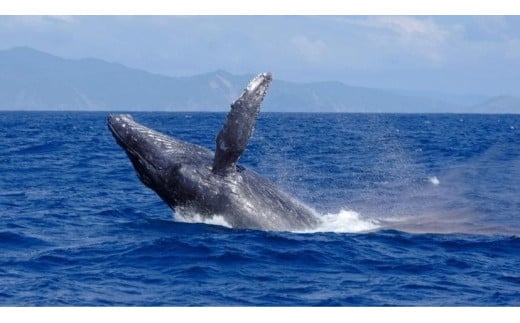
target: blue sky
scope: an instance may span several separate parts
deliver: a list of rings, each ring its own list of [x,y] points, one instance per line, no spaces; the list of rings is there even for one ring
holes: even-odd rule
[[[520,16],[0,16],[0,50],[18,46],[28,46],[60,56],[71,58],[94,57],[157,73],[175,76],[192,75],[221,69],[238,74],[270,71],[279,79],[295,81],[313,81],[338,80],[347,84],[381,88],[466,94],[495,95],[506,94],[520,96]]]

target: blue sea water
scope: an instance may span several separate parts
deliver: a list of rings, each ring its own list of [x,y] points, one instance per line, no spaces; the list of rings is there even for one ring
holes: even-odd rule
[[[106,113],[66,112],[0,112],[0,306],[143,306],[234,305],[247,306],[483,306],[520,305],[520,115],[283,114],[262,113],[241,164],[265,176],[319,212],[327,224],[317,232],[270,232],[234,229],[216,225],[182,222],[153,192],[140,183],[123,150],[115,142],[106,126]],[[225,118],[225,113],[133,113],[136,121],[175,137],[213,149],[215,137]]]

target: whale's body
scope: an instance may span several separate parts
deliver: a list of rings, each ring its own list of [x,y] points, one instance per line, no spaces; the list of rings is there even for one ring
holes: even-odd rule
[[[319,220],[311,209],[279,189],[269,181],[252,171],[237,165],[238,159],[246,147],[253,130],[261,103],[271,80],[270,74],[260,74],[250,82],[241,97],[232,104],[226,123],[218,135],[215,154],[208,149],[173,138],[150,129],[136,122],[128,115],[109,115],[108,120],[109,128],[120,146],[125,150],[141,181],[155,192],[173,209],[186,215],[193,214],[208,218],[220,216],[233,228],[245,228],[280,231],[313,229],[319,225]]]

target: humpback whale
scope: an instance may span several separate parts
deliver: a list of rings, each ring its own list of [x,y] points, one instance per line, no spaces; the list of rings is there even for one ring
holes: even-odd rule
[[[130,114],[108,115],[108,126],[118,144],[123,148],[135,169],[138,177],[145,185],[155,191],[162,200],[176,212],[199,215],[204,218],[221,217],[233,228],[241,228],[277,231],[304,230],[316,228],[321,222],[314,211],[277,187],[271,182],[253,171],[238,164],[238,160],[245,150],[253,131],[261,104],[272,79],[271,73],[262,73],[255,77],[247,86],[240,97],[232,103],[225,123],[216,138],[216,147],[214,153],[208,149],[173,138],[148,128],[134,121]]]

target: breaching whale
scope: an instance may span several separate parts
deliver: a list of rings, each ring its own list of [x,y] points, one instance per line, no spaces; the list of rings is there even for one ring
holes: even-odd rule
[[[145,185],[153,190],[175,211],[210,218],[220,215],[232,228],[243,228],[278,231],[303,230],[316,228],[320,222],[314,211],[278,188],[273,183],[254,172],[237,164],[239,158],[244,151],[252,134],[260,108],[261,103],[272,80],[271,73],[262,73],[255,77],[247,86],[240,97],[232,103],[225,124],[217,136],[215,153],[205,148],[176,139],[148,128],[134,121],[130,115],[108,115],[108,126],[119,145],[124,149],[135,169],[139,178]]]

